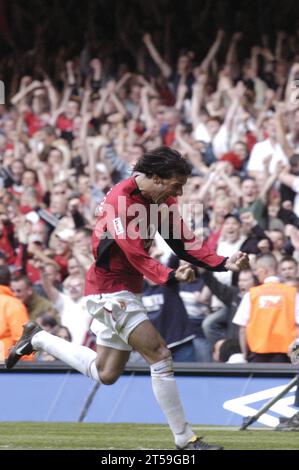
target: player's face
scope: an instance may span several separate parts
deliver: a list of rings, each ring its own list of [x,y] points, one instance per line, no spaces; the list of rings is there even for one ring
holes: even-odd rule
[[[169,179],[154,178],[154,184],[152,197],[156,203],[162,203],[166,201],[170,197],[177,197],[183,195],[183,187],[187,181],[187,176],[176,176]]]

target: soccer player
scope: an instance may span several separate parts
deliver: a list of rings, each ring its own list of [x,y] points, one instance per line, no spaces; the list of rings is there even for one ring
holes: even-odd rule
[[[159,231],[176,254],[189,263],[215,271],[238,271],[249,266],[247,255],[239,252],[228,258],[219,256],[189,230],[178,211],[176,198],[182,195],[183,188],[191,171],[187,161],[176,151],[167,147],[160,147],[143,155],[136,164],[132,176],[113,187],[99,207],[99,215],[93,233],[93,252],[95,260],[86,276],[85,294],[89,312],[94,318],[91,328],[97,335],[97,352],[65,341],[46,332],[33,322],[25,324],[23,335],[11,351],[6,364],[11,369],[22,356],[41,349],[95,380],[107,385],[114,383],[122,373],[132,349],[138,351],[150,365],[153,392],[165,415],[174,436],[175,444],[178,449],[203,450],[219,450],[220,446],[208,444],[194,434],[186,420],[174,377],[171,355],[164,341],[147,317],[141,298],[143,276],[160,285],[193,280],[194,274],[190,265],[184,265],[175,270],[166,267],[150,257],[148,252],[155,230]]]

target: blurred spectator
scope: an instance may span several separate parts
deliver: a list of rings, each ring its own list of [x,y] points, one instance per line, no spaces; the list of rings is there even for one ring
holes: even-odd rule
[[[90,326],[91,318],[87,311],[83,295],[84,286],[85,282],[84,277],[76,276],[72,275],[67,277],[63,284],[63,292],[60,292],[53,284],[46,275],[44,267],[41,262],[39,266],[41,276],[41,280],[43,288],[49,299],[57,310],[59,314],[60,324],[68,328],[72,337],[72,341],[78,344],[83,344]]]
[[[92,263],[90,232],[95,223],[98,205],[113,185],[129,176],[132,166],[142,153],[164,143],[180,150],[192,167],[192,175],[179,202],[191,204],[191,224],[207,239],[210,246],[226,256],[237,248],[248,253],[255,269],[255,255],[272,252],[280,264],[279,273],[284,280],[297,275],[294,262],[282,259],[288,256],[299,262],[299,110],[296,81],[299,75],[299,65],[296,2],[259,2],[259,21],[253,21],[254,6],[245,0],[238,3],[206,0],[202,2],[177,2],[175,9],[169,0],[157,0],[157,9],[146,2],[131,3],[115,2],[110,5],[90,0],[87,10],[74,9],[69,0],[53,6],[34,0],[30,18],[22,2],[7,2],[6,22],[9,38],[5,35],[1,44],[0,73],[6,89],[6,104],[0,107],[0,254],[0,262],[9,264],[11,272],[20,272],[29,278],[35,290],[40,293],[39,263],[43,261],[51,281],[58,290],[68,275],[82,275]],[[194,292],[180,291],[191,298],[206,292],[200,277],[193,285]],[[218,309],[221,304],[215,297],[211,305],[207,299],[195,308]],[[238,281],[225,273],[217,278],[229,287]],[[53,35],[53,24],[57,25],[57,34]],[[97,28],[99,20],[105,29]],[[169,257],[165,249],[163,259]]]
[[[294,341],[297,336],[297,328],[299,324],[299,297],[296,289],[281,283],[277,277],[277,261],[273,255],[267,254],[260,257],[256,262],[255,273],[261,285],[250,289],[249,293],[245,294],[239,307],[234,317],[233,322],[240,326],[240,344],[242,352],[249,362],[290,362],[288,355],[288,349],[290,344]]]
[[[45,311],[46,312],[42,312],[37,316],[35,321],[45,330],[49,332],[55,327],[59,325],[58,324],[55,318],[52,314]]]
[[[51,332],[50,333],[63,339],[70,342],[72,341],[72,337],[70,332],[68,328],[64,326],[54,325],[53,326],[53,327],[48,329],[47,331]],[[39,351],[36,355],[36,360],[39,361],[44,361],[49,362],[54,361],[57,359],[55,357],[51,355],[44,351]],[[41,323],[45,324],[44,321]],[[47,327],[47,323],[46,321],[46,325]]]
[[[165,340],[175,362],[195,362],[195,352],[192,340],[195,336],[192,328],[188,321],[188,317],[183,304],[179,296],[176,288],[153,285],[147,281],[144,286],[142,297],[142,301],[147,311],[150,320],[158,330]],[[173,328],[169,327],[173,324]]]
[[[210,313],[210,292],[207,288],[203,279],[202,276],[197,275],[196,279],[190,283],[180,283],[179,293],[189,318],[189,322],[192,328],[192,332],[196,335],[193,340],[193,344],[195,351],[195,358],[197,362],[210,362],[212,358],[212,349],[210,343],[204,333],[202,326],[204,320]]]
[[[238,339],[234,338],[228,339],[222,339],[217,341],[214,346],[213,353],[213,359],[215,362],[230,363],[242,363],[246,362],[241,352],[240,345]]]
[[[78,261],[81,267],[86,271],[87,271],[93,262],[93,257],[91,249],[91,235],[92,233],[90,229],[86,228],[82,228],[77,230],[74,236],[73,245],[73,255]]]
[[[67,267],[68,271],[68,274],[74,276],[83,276],[85,271],[83,267],[81,266],[75,257],[71,257],[72,258],[69,258]]]
[[[5,252],[4,254],[1,250],[0,252],[0,266],[6,266],[7,264],[6,257]]]
[[[0,220],[0,248],[1,252],[5,255],[6,260],[9,265],[13,265],[15,261],[15,255],[13,243],[13,226],[10,224],[9,220],[4,221]]]
[[[233,319],[241,301],[244,296],[252,287],[256,285],[256,280],[253,274],[250,270],[245,270],[239,273],[238,282],[238,287],[232,286],[228,286],[218,281],[216,277],[211,273],[207,272],[203,273],[202,277],[205,284],[209,289],[211,293],[217,297],[225,305],[216,311],[209,314],[203,321],[202,326],[204,334],[211,347],[212,348],[218,340],[224,339],[239,338],[239,328],[233,323]]]
[[[150,280],[146,279],[144,285],[142,295],[142,301],[147,311],[149,318],[164,339],[172,354],[172,357],[175,362],[195,362],[195,352],[193,342],[195,336],[192,325],[189,321],[188,316],[183,303],[180,297],[177,285],[167,286],[154,285]],[[161,252],[159,248],[152,246],[150,252],[152,257],[159,259]],[[178,264],[178,259],[173,256],[167,265],[175,269]]]
[[[243,234],[247,237],[241,245],[240,250],[246,253],[251,254],[263,254],[267,253],[271,251],[273,247],[272,241],[258,224],[251,211],[247,212],[243,212],[240,217],[242,222],[242,228]]]
[[[68,328],[64,326],[61,326],[57,325],[52,329],[51,333],[54,334],[54,335],[66,340],[67,341],[71,342],[72,341],[72,337],[70,332]]]
[[[217,246],[217,253],[224,256],[230,256],[234,253],[240,250],[242,245],[245,241],[245,237],[242,233],[242,222],[237,214],[227,214],[224,219],[224,222],[220,238],[219,238]],[[218,281],[229,286],[232,282],[233,278],[233,274],[230,270],[230,272],[215,273],[215,276]],[[211,303],[211,307],[215,310],[223,306],[223,303],[218,300],[220,299],[213,296]]]
[[[298,264],[297,260],[290,256],[284,256],[279,262],[278,267],[278,271],[281,281],[286,283],[287,281],[297,277],[298,275]]]
[[[59,320],[57,310],[53,306],[51,302],[44,297],[37,294],[34,290],[32,284],[29,279],[25,276],[21,275],[16,275],[11,278],[10,285],[12,290],[15,296],[23,303],[27,310],[29,314],[30,319],[35,321],[38,316],[45,311],[51,312],[52,316],[58,320]]]
[[[60,266],[54,263],[45,263],[45,274],[46,274],[48,278],[58,290],[62,290],[61,275],[61,270]],[[55,255],[54,258],[55,260]]]
[[[0,266],[0,358],[2,362],[7,357],[9,350],[17,341],[21,335],[23,330],[23,325],[28,322],[29,318],[26,308],[20,300],[16,298],[9,286],[10,282],[10,273],[7,266]],[[31,359],[31,356],[26,356],[27,361]]]

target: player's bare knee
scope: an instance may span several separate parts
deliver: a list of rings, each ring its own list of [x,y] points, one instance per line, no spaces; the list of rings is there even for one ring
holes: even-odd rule
[[[170,350],[167,347],[163,345],[159,345],[159,347],[155,350],[156,362],[157,362],[169,359],[171,358],[171,354]]]
[[[101,382],[105,385],[112,385],[118,380],[119,376],[119,375],[114,373],[110,371],[99,371],[99,375]]]
[[[97,367],[98,374],[101,382],[102,383],[106,385],[111,385],[115,383],[119,376],[114,372],[101,364],[100,360],[98,360],[96,365]]]
[[[163,351],[160,351],[160,355],[159,359],[154,362],[150,365],[152,379],[157,380],[164,380],[166,376],[167,377],[173,377],[173,366],[172,359],[170,351],[166,348],[164,348]]]

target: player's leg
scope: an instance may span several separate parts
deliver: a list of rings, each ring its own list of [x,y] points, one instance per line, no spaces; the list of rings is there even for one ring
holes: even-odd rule
[[[53,335],[43,330],[34,322],[30,322],[25,325],[23,334],[10,353],[6,363],[7,368],[11,369],[23,355],[31,354],[34,351],[44,351],[69,365],[83,374],[97,381],[101,381],[106,384],[111,384],[115,382],[122,372],[130,354],[129,350],[124,351],[104,346],[97,346],[97,353],[89,348],[75,344]]]
[[[29,322],[24,327],[23,334],[10,353],[6,363],[7,368],[12,368],[23,355],[31,354],[32,352],[41,350],[46,352],[69,365],[83,374],[97,381],[101,381],[106,384],[110,384],[114,383],[122,372],[130,354],[130,350],[122,350],[104,346],[97,346],[97,352],[94,351],[87,347],[74,344],[51,334],[43,330],[34,322]]]
[[[45,331],[35,322],[30,322],[24,325],[23,334],[11,351],[6,361],[6,367],[9,369],[13,367],[22,356],[30,354],[34,351],[38,351],[41,350],[46,352],[66,363],[83,374],[88,376],[97,381],[99,381],[99,377],[96,364],[97,353],[94,351],[86,347],[74,344],[51,334]]]
[[[96,381],[99,381],[107,385],[113,384],[121,374],[129,357],[130,351],[114,349],[110,347],[97,345],[97,352],[94,351],[84,346],[76,345],[43,331],[33,336],[32,344],[35,350],[41,349],[61,360],[80,372]]]
[[[201,439],[197,439],[186,419],[174,377],[171,354],[167,347],[162,337],[149,320],[145,320],[136,327],[131,333],[128,339],[129,344],[143,356],[150,365],[151,370],[152,384],[154,394],[168,422],[174,436],[175,442],[178,448],[194,449],[209,449],[217,450],[221,447],[206,444]]]
[[[106,385],[110,385],[116,382],[116,381],[122,373],[127,362],[129,358],[130,351],[126,350],[122,350],[116,349],[110,347],[98,345],[97,348],[97,357],[95,363],[99,377],[101,382]]]
[[[98,374],[95,362],[98,354],[90,348],[72,343],[51,334],[43,330],[34,322],[30,322],[24,326],[24,331],[22,336],[10,354],[8,360],[13,357],[14,352],[22,352],[22,345],[24,345],[26,350],[26,343],[31,346],[32,351],[44,351],[69,365],[83,374],[90,377],[98,382],[99,380]]]

